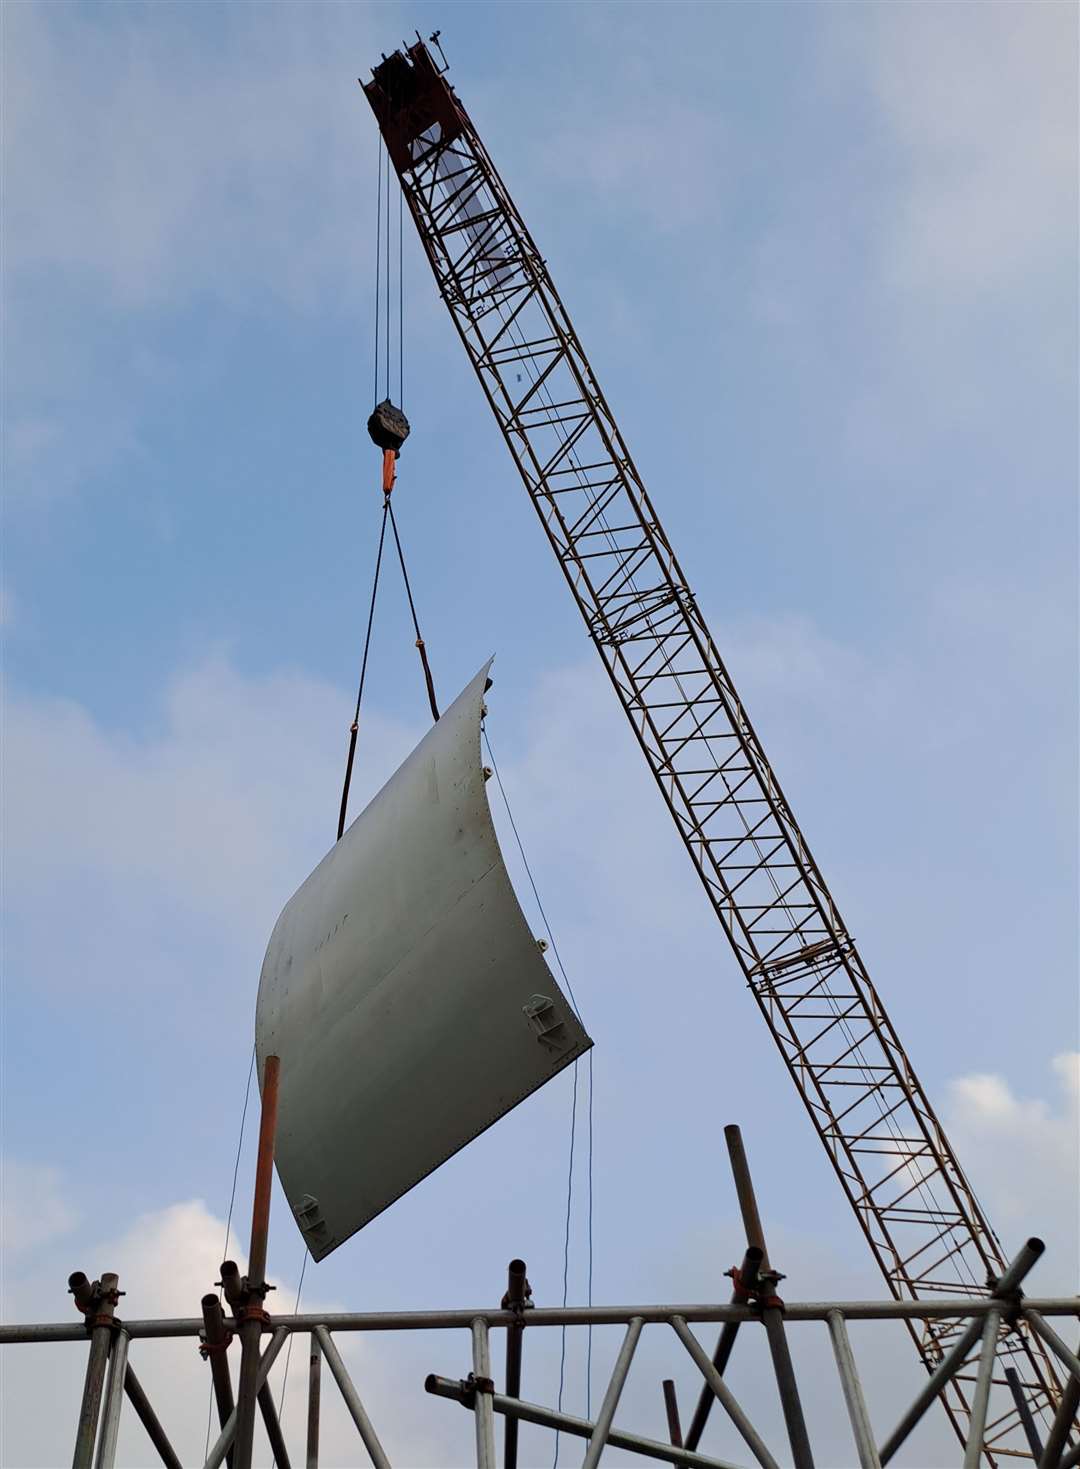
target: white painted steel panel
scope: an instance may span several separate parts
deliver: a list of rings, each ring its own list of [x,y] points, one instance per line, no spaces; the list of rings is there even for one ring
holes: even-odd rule
[[[318,1261],[592,1045],[552,976],[514,894],[500,854],[488,805],[480,753],[480,730],[490,662],[473,680],[292,897],[275,925],[264,962],[255,1017],[259,1074],[268,1053],[282,1059],[276,1161],[281,1182],[313,1257]]]

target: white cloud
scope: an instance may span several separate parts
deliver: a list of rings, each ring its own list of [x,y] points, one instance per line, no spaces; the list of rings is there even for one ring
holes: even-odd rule
[[[263,288],[298,304],[348,289],[369,238],[360,236],[356,198],[366,197],[374,135],[355,74],[373,50],[371,15],[364,7],[275,7],[259,13],[240,10],[216,27],[212,45],[196,10],[130,7],[104,15],[65,7],[15,6],[5,13],[5,246],[10,289],[28,269],[87,284],[119,303],[170,302],[192,289],[230,298]]]
[[[777,182],[771,216],[757,243],[752,300],[769,339],[794,432],[808,412],[827,441],[833,463],[830,496],[849,482],[862,517],[867,498],[887,507],[915,504],[920,523],[896,523],[892,534],[922,533],[931,559],[948,549],[957,568],[975,561],[1005,499],[1028,522],[1033,500],[1045,505],[1025,528],[1024,547],[1032,545],[1048,517],[1074,519],[1078,211],[1077,12],[1074,6],[1039,3],[930,4],[817,7],[821,22],[806,74],[813,82],[813,119],[798,176]],[[968,544],[939,521],[968,497],[978,518]],[[833,108],[840,133],[817,131]]]
[[[1075,7],[1050,4],[983,4],[976,7],[918,4],[875,7],[864,15],[871,41],[867,51],[872,86],[902,152],[897,211],[887,231],[891,269],[897,283],[972,296],[1029,284],[1048,268],[1074,267],[1076,247],[1077,85],[1077,13]]]
[[[75,5],[24,5],[4,7],[4,481],[8,502],[50,500],[105,475],[112,491],[137,476],[142,500],[159,469],[146,433],[147,403],[178,399],[172,379],[181,373],[189,385],[214,374],[222,360],[211,344],[224,323],[268,306],[273,312],[366,311],[377,132],[356,77],[375,51],[374,32],[392,22],[392,5],[239,7],[226,12],[211,7],[128,5],[88,11]],[[166,329],[194,307],[199,325],[182,347]],[[140,315],[154,323],[152,340],[132,324]]]
[[[145,1213],[112,1238],[96,1241],[84,1228],[80,1240],[66,1243],[65,1251],[93,1277],[111,1268],[119,1275],[123,1295],[117,1314],[128,1319],[198,1317],[201,1297],[214,1287],[226,1222],[209,1212],[201,1200],[187,1200]],[[52,1468],[69,1457],[85,1359],[85,1345],[5,1348],[3,1380],[4,1421],[2,1463],[7,1466]],[[410,1357],[388,1352],[376,1338],[339,1337],[339,1347],[394,1462],[438,1465],[438,1446],[429,1426],[406,1408],[409,1398],[424,1403],[417,1373],[401,1374]],[[193,1338],[133,1342],[130,1360],[183,1463],[201,1462],[209,1400],[208,1375]],[[38,1241],[32,1273],[24,1274],[5,1306],[6,1320],[58,1319],[72,1312],[62,1284],[67,1271],[45,1249],[45,1238]],[[337,1389],[325,1368],[323,1442],[324,1463],[348,1463],[357,1451],[358,1436],[336,1400]],[[306,1416],[306,1339],[301,1339],[290,1366],[282,1422],[293,1441],[301,1436]],[[146,1439],[129,1409],[123,1416],[118,1464],[133,1469],[147,1462]],[[293,1310],[297,1284],[274,1272],[277,1291],[269,1300],[270,1309]],[[314,1312],[345,1310],[341,1303],[320,1298],[309,1280],[302,1306]],[[282,1353],[270,1378],[277,1399],[286,1364]],[[256,1464],[268,1464],[269,1457],[258,1430]],[[59,1199],[57,1175],[50,1170],[36,1169],[48,1177],[54,1198]],[[234,1243],[229,1252],[243,1271],[247,1262]],[[233,1346],[232,1363],[235,1384],[239,1348]]]
[[[957,1077],[949,1086],[945,1114],[947,1130],[1008,1250],[1030,1234],[1045,1238],[1048,1249],[1028,1288],[1035,1295],[1074,1292],[1080,1265],[1080,1052],[1065,1052],[1053,1058],[1048,1079],[1060,1096],[1051,1102],[1038,1095],[1019,1096],[1002,1076],[988,1072]]]
[[[56,1169],[5,1157],[0,1162],[0,1248],[6,1256],[40,1248],[58,1236],[70,1231],[79,1219],[78,1211],[62,1190],[60,1175]]]
[[[195,923],[211,943],[248,946],[252,934],[267,934],[277,910],[331,843],[351,708],[348,694],[295,672],[247,680],[219,655],[172,678],[164,694],[158,729],[141,739],[105,728],[71,701],[29,698],[9,690],[5,699],[5,813],[6,889],[36,950],[35,971],[49,984],[81,969],[64,955],[100,956],[99,982],[121,984],[148,979],[108,960],[108,953],[161,951],[154,935]],[[408,750],[412,735],[374,714],[363,721],[351,810],[354,815]],[[81,916],[91,924],[58,930],[52,915],[81,892],[97,893]],[[57,843],[57,820],[65,836]]]

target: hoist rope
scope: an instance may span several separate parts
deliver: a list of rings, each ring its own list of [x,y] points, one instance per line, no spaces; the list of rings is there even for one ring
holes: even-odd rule
[[[373,403],[391,396],[394,319],[392,296],[393,227],[391,193],[394,176],[390,159],[380,138],[377,169],[376,218]],[[396,344],[398,360],[398,407],[404,408],[404,192],[399,190],[397,218],[397,299]]]
[[[486,724],[482,726],[484,743],[500,795],[549,944],[576,1016],[581,1023],[581,1014],[525,852],[524,845],[495,758]],[[592,1305],[593,1267],[593,1051],[588,1051],[587,1148],[587,1305]],[[573,1062],[573,1078],[563,1260],[563,1308],[568,1304],[568,1292],[570,1235],[573,1200],[573,1184],[578,1092],[578,1061]],[[587,1329],[586,1386],[586,1415],[591,1416],[592,1324]],[[561,1327],[558,1408],[561,1412],[565,1383],[566,1349],[566,1326]],[[560,1435],[556,1430],[553,1469],[557,1469]]]
[[[373,393],[373,404],[379,402],[378,393],[380,329],[381,246],[382,170],[384,149],[380,138],[378,152],[377,207],[375,282],[375,313]]]
[[[385,288],[386,336],[385,356],[386,360],[386,393],[388,398],[390,391],[391,344],[391,282],[390,278],[391,244],[391,164],[388,155],[385,172],[386,190],[385,225],[386,255]]]

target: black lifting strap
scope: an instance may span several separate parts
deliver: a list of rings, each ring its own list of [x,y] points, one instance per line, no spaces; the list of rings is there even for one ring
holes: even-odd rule
[[[433,679],[428,660],[426,646],[420,631],[417,613],[400,538],[391,501],[393,474],[384,468],[384,491],[383,510],[363,652],[354,718],[350,727],[348,751],[338,819],[337,836],[339,841],[344,831],[358,734],[358,724],[370,649],[374,614],[384,546],[387,520],[389,518],[403,578],[415,634],[415,645],[419,653],[432,718],[436,723],[440,717]]]
[[[359,717],[369,655],[375,607],[385,536],[386,523],[390,507],[389,492],[384,495],[383,511],[373,580],[354,718],[350,727],[350,735],[337,830],[337,840],[341,839],[344,829],[356,747]]]
[[[433,721],[438,722],[440,717],[434,686],[427,655],[426,646],[421,634],[419,624],[393,508],[387,495],[390,522],[392,528],[415,632],[415,644],[419,652]]]

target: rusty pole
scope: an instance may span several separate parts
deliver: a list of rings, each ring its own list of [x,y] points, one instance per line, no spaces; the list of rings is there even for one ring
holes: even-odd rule
[[[768,1274],[770,1267],[764,1234],[739,1125],[729,1124],[723,1130],[748,1246],[761,1250],[762,1256],[760,1269],[762,1274]]]
[[[758,1297],[775,1374],[795,1469],[814,1469],[814,1462],[783,1320],[783,1304],[774,1292],[780,1278],[770,1266],[752,1181],[739,1126],[732,1124],[724,1129],[734,1181],[749,1245],[759,1247],[763,1253],[758,1276],[766,1288]]]
[[[241,1361],[238,1387],[234,1469],[251,1469],[260,1357],[260,1338],[266,1316],[263,1305],[267,1288],[265,1278],[275,1133],[276,1129],[280,1062],[278,1056],[267,1056],[264,1066],[261,1113],[248,1268],[242,1303],[238,1316],[241,1342]]]
[[[751,1255],[757,1260],[757,1272],[768,1273],[769,1266],[763,1230],[739,1128],[731,1124],[724,1129],[746,1238],[747,1252],[740,1275],[732,1295],[732,1304],[746,1304],[747,1296],[739,1283],[749,1279]],[[707,1387],[702,1389],[686,1438],[686,1447],[696,1448],[702,1437],[715,1397]],[[721,1331],[712,1360],[717,1371],[723,1375],[738,1332],[738,1323],[727,1323]]]

